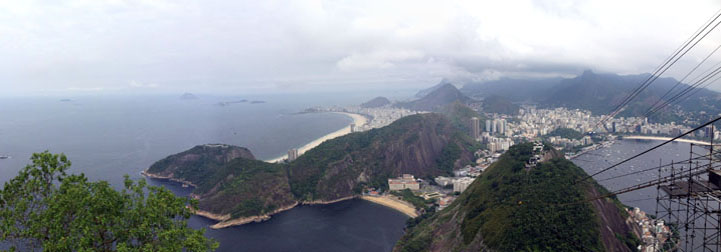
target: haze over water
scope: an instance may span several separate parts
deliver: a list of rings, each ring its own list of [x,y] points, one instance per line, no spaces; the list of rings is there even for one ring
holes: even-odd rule
[[[310,106],[352,105],[362,103],[368,96],[353,97],[282,95],[259,97],[211,97],[199,95],[198,100],[181,100],[176,96],[143,96],[71,97],[73,101],[60,101],[62,97],[14,98],[0,100],[0,155],[10,155],[11,159],[0,160],[0,184],[12,178],[27,164],[32,153],[48,150],[54,153],[64,152],[73,163],[70,173],[84,173],[92,180],[108,180],[116,187],[121,187],[124,173],[135,179],[141,178],[140,172],[164,157],[189,149],[196,145],[210,143],[225,143],[249,148],[257,159],[269,159],[284,153],[290,148],[297,147],[348,125],[352,120],[345,116],[331,113],[313,114],[294,114]],[[402,234],[407,216],[389,208],[359,200],[353,200],[330,205],[302,207],[278,214],[266,222],[218,230],[208,230],[207,235],[218,240],[220,244],[218,251],[285,251],[303,249],[310,251],[389,251]],[[150,184],[166,186],[180,195],[187,195],[191,189],[164,182],[149,180]],[[215,222],[195,215],[188,221],[193,228],[204,228]],[[237,101],[241,99],[267,101],[259,104],[241,103],[218,107],[217,102]]]

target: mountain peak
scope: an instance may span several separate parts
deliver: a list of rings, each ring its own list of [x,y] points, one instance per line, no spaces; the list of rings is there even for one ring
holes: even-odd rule
[[[472,99],[462,94],[455,85],[448,83],[439,83],[438,85],[434,86],[432,91],[428,89],[421,91],[426,94],[419,99],[414,101],[398,104],[397,106],[419,111],[435,111],[448,104],[458,101],[465,103]]]

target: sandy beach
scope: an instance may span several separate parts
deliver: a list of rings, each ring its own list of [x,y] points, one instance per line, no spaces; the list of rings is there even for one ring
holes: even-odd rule
[[[414,207],[408,203],[400,200],[392,196],[384,195],[386,196],[362,196],[361,199],[369,201],[378,204],[386,206],[401,212],[409,216],[410,217],[414,218],[418,216]]]
[[[298,148],[298,152],[299,156],[305,152],[319,145],[323,142],[327,140],[331,139],[351,133],[350,125],[345,127],[321,137],[302,146]],[[331,112],[333,113],[342,114],[350,117],[353,119],[353,123],[358,126],[365,125],[367,122],[367,118],[359,114],[340,112]],[[265,161],[268,162],[273,163],[281,161],[287,158],[287,154],[276,158]]]

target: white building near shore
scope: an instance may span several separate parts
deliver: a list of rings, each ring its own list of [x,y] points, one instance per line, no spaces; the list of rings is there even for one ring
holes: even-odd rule
[[[393,179],[388,179],[388,182],[390,191],[402,190],[406,189],[415,190],[419,190],[420,188],[420,183],[418,183],[415,179],[413,175],[409,174],[403,174],[401,177]]]

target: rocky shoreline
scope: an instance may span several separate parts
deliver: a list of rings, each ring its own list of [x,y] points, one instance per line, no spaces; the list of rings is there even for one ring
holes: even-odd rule
[[[194,208],[194,214],[200,216],[219,222],[210,226],[211,229],[220,229],[229,227],[242,225],[254,222],[261,222],[269,220],[273,215],[290,210],[300,205],[325,205],[358,198],[390,207],[407,215],[410,217],[415,217],[418,215],[410,213],[406,209],[400,208],[394,204],[390,204],[385,202],[380,202],[376,199],[370,199],[358,195],[354,195],[332,200],[320,200],[296,202],[292,204],[262,215],[253,216],[249,216],[232,219],[230,214],[219,214]],[[190,182],[168,176],[163,176],[142,171],[142,175],[150,178],[171,181],[180,183],[195,187],[198,187]],[[199,195],[191,194],[192,198],[199,199]]]
[[[347,200],[353,199],[359,196],[349,196],[338,199],[327,201],[320,200],[314,201],[310,201],[296,202],[291,205],[277,209],[269,213],[263,215],[251,216],[244,217],[232,219],[231,218],[230,214],[221,215],[212,213],[205,211],[200,210],[196,210],[196,215],[202,216],[219,222],[215,224],[210,226],[210,228],[215,229],[220,229],[232,226],[237,226],[242,225],[253,222],[261,222],[269,220],[272,216],[281,212],[287,211],[292,209],[300,205],[322,205],[331,204]]]
[[[184,179],[179,179],[169,176],[163,176],[155,174],[149,173],[146,171],[142,171],[141,174],[142,175],[147,177],[156,179],[165,180],[181,183],[190,186],[197,187],[196,185],[188,181],[182,180]]]

